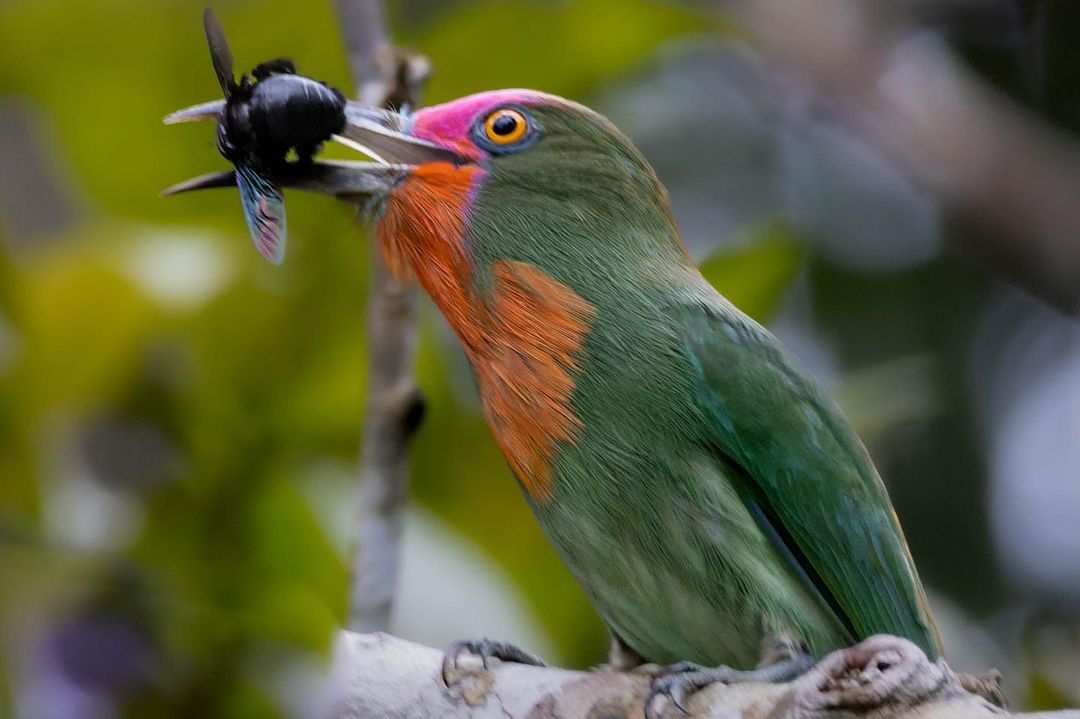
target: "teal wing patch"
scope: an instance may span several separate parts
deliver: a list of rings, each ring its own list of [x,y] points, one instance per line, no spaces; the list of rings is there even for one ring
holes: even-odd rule
[[[741,496],[771,542],[777,546],[803,581],[858,639],[881,632],[902,636],[918,644],[932,659],[941,655],[940,640],[889,498],[866,452],[835,404],[824,396],[769,333],[732,307],[685,307],[690,357],[700,377],[699,405],[710,426],[709,436],[716,452],[740,467]]]

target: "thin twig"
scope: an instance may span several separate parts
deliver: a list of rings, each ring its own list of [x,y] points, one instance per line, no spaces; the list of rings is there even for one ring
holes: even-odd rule
[[[388,628],[398,574],[400,535],[408,482],[408,444],[421,419],[423,404],[412,373],[416,341],[416,291],[394,280],[375,242],[370,247],[371,280],[367,319],[368,341],[368,389],[360,467],[360,493],[356,545],[352,568],[348,626],[363,632]],[[401,52],[391,46],[380,0],[336,0],[358,100],[367,104],[392,107],[417,106],[429,66],[425,58]]]

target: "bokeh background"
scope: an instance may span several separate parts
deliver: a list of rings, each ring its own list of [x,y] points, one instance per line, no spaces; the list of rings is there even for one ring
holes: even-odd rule
[[[344,623],[363,411],[368,240],[348,207],[325,198],[289,194],[289,255],[281,268],[264,263],[250,245],[235,193],[224,191],[161,199],[157,191],[190,175],[223,168],[210,125],[164,127],[163,114],[218,95],[200,26],[202,0],[5,0],[0,3],[0,717],[308,716],[335,630]],[[868,87],[844,88],[852,47],[831,43],[786,57],[785,27],[749,23],[734,2],[409,0],[387,4],[396,41],[426,53],[435,67],[429,102],[504,86],[535,87],[583,101],[607,114],[638,143],[666,182],[687,241],[718,289],[777,333],[840,402],[866,441],[894,499],[956,664],[965,669],[1001,668],[1020,707],[1049,708],[1080,703],[1080,331],[1074,318],[1080,302],[1080,234],[1056,237],[1080,188],[1061,183],[1080,125],[1080,13],[1070,0],[901,1],[876,3],[866,65],[885,63]],[[395,632],[432,645],[478,634],[512,639],[557,663],[581,667],[602,661],[606,645],[601,624],[539,531],[482,420],[465,360],[430,304],[423,306],[418,373],[429,411],[417,438]],[[218,0],[212,5],[228,31],[239,69],[287,54],[308,74],[348,89],[347,64],[331,2]],[[958,87],[977,90],[979,102],[962,104],[987,122],[954,126],[921,101],[912,112],[928,135],[943,130],[938,152],[913,153],[875,99],[877,91],[947,101]],[[980,162],[978,141],[1001,119],[1048,154],[1012,142],[1013,163]],[[795,38],[845,38],[839,0],[790,3],[815,10]],[[959,155],[981,169],[987,192],[981,199],[950,183],[950,165]],[[1044,197],[1045,186],[1066,199],[1042,207],[1035,223],[1012,200]]]

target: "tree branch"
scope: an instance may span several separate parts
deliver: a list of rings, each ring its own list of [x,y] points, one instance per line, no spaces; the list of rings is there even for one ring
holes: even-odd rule
[[[367,317],[368,356],[367,367],[368,391],[364,423],[365,433],[361,452],[359,512],[355,553],[353,561],[348,624],[353,629],[368,631],[387,629],[397,582],[402,515],[408,484],[408,444],[422,417],[423,401],[412,375],[416,341],[416,291],[393,278],[376,243],[371,243],[370,256],[371,275]],[[404,105],[415,107],[430,71],[428,63],[423,57],[398,51],[390,43],[380,0],[336,0],[358,99],[366,104],[399,108]]]
[[[338,639],[334,670],[339,700],[335,716],[371,719],[495,719],[641,719],[651,679],[647,672],[577,671],[491,662],[491,670],[484,670],[478,659],[462,667],[447,689],[440,676],[442,652],[384,634],[346,633]],[[713,685],[693,695],[686,704],[687,717],[735,717],[746,719],[848,719],[863,716],[879,719],[1001,719],[1012,715],[963,689],[962,676],[951,671],[944,662],[930,662],[914,644],[894,637],[878,636],[827,656],[810,672],[787,684]],[[1080,710],[1014,716],[1080,719]],[[669,707],[665,717],[684,716]]]

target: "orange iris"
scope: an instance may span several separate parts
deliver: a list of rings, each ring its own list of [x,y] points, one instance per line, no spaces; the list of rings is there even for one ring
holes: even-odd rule
[[[522,113],[514,109],[504,108],[493,112],[486,118],[484,126],[487,139],[494,143],[504,145],[518,141],[525,135],[528,129],[528,121]]]

